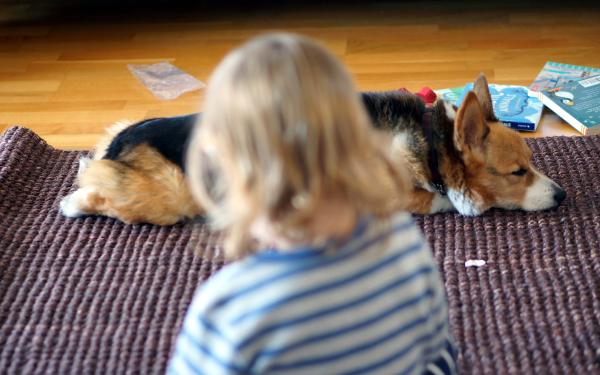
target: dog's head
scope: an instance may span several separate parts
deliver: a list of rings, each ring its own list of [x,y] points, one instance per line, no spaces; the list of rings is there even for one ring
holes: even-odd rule
[[[449,181],[448,197],[459,212],[466,215],[477,215],[492,207],[507,209],[522,209],[528,211],[543,210],[558,206],[566,196],[565,190],[537,170],[531,162],[532,152],[518,133],[503,126],[494,115],[490,93],[485,77],[481,75],[475,82],[473,90],[468,93],[454,117],[454,127],[453,144],[464,165],[461,181],[457,181],[455,186],[450,186],[453,182]]]

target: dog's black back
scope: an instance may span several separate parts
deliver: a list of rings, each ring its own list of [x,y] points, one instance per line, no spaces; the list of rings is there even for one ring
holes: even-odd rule
[[[390,91],[386,92],[364,92],[359,95],[374,127],[378,129],[394,131],[405,130],[418,130],[421,126],[421,121],[425,107],[423,102],[416,96],[412,94],[399,91]]]
[[[103,159],[118,160],[126,152],[142,144],[146,144],[157,150],[166,158],[180,167],[185,171],[185,153],[187,146],[193,127],[198,120],[200,114],[191,114],[182,116],[150,119],[142,121],[128,127],[122,131],[113,139],[106,152]]]
[[[103,159],[118,160],[127,152],[142,144],[147,144],[156,150],[169,160],[177,165],[185,171],[185,155],[189,138],[193,127],[198,121],[201,114],[196,113],[182,116],[148,119],[127,127],[116,136],[109,146]],[[414,95],[397,91],[366,93],[359,94],[374,127],[398,132],[402,127],[406,130],[420,131],[420,121],[424,108],[423,102]]]

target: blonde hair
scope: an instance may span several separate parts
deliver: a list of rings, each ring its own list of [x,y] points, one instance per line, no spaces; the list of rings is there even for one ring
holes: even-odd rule
[[[274,229],[281,235],[301,233],[323,200],[336,196],[356,208],[357,213],[385,217],[400,207],[405,181],[402,174],[387,155],[388,148],[371,127],[352,80],[342,65],[325,48],[304,37],[288,34],[271,34],[253,39],[229,54],[214,71],[207,88],[202,119],[194,131],[188,151],[189,178],[193,194],[212,219],[215,226],[226,231],[225,253],[232,258],[249,253],[250,226],[261,216],[276,224]]]

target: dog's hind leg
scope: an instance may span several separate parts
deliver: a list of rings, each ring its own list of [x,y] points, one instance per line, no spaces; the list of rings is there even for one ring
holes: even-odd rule
[[[118,170],[116,162],[114,166],[101,165],[106,164],[101,161],[97,161],[84,157],[79,160],[77,176],[77,180],[79,188],[75,191],[63,198],[60,203],[60,210],[62,214],[68,217],[77,217],[96,214],[104,214],[103,206],[106,200],[101,193],[103,185],[95,183],[89,184],[82,183],[89,174],[98,174],[98,170],[104,170],[103,177],[107,178],[106,183],[115,182],[115,178],[118,174]],[[110,164],[115,162],[108,162]]]
[[[80,188],[63,198],[60,203],[60,210],[63,215],[69,217],[80,217],[82,216],[100,213],[96,208],[100,204],[102,203],[103,199],[92,187],[86,187],[84,188]]]
[[[201,213],[191,196],[183,172],[177,166],[149,147],[142,145],[132,150],[121,160],[91,160],[78,177],[79,189],[63,199],[60,205],[61,211],[65,216],[74,217],[96,214],[116,218],[127,223],[138,223],[142,222],[163,225],[170,225],[187,218],[191,218]]]

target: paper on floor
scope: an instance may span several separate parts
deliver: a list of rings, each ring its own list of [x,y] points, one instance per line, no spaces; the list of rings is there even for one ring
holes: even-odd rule
[[[169,100],[174,99],[187,92],[199,89],[204,88],[205,84],[194,77],[184,72],[178,68],[167,62],[145,65],[139,65],[129,64],[128,68],[145,87],[155,95],[158,99]]]

